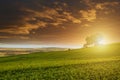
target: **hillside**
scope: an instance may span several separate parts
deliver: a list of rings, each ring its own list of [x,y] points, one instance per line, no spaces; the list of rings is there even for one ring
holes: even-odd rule
[[[10,80],[10,79],[17,80],[35,80],[39,79],[39,80],[43,79],[48,80],[54,80],[58,79],[63,80],[79,80],[80,78],[84,78],[81,80],[91,79],[92,77],[92,80],[96,80],[96,79],[101,77],[107,79],[112,79],[109,77],[112,77],[111,74],[113,74],[113,79],[114,80],[118,78],[119,77],[118,74],[120,74],[119,72],[114,73],[116,70],[119,71],[120,61],[120,43],[116,43],[118,44],[113,44],[96,47],[88,48],[77,49],[73,50],[65,51],[43,52],[39,52],[31,54],[17,55],[18,56],[1,57],[0,60],[0,79],[3,80],[5,79]],[[109,72],[109,73],[106,72],[110,71]],[[87,78],[85,77],[86,75],[87,77]],[[102,72],[99,71],[101,70]],[[116,74],[118,75],[115,75]]]

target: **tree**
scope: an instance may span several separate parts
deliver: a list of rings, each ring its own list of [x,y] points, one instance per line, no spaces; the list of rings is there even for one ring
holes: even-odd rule
[[[84,47],[89,47],[91,45],[98,46],[101,39],[102,39],[102,35],[100,34],[96,34],[86,37],[85,41],[86,39],[86,44],[85,42]]]

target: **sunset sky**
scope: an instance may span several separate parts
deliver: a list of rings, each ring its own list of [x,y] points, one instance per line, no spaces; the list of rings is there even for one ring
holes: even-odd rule
[[[85,38],[88,36],[99,33],[103,35],[106,42],[107,43],[120,42],[120,0],[0,0],[0,46],[9,46],[10,47],[14,45],[25,45],[29,46],[30,45],[51,46],[80,46],[85,43]]]

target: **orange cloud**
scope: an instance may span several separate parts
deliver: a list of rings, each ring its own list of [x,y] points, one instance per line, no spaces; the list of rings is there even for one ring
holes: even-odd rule
[[[0,30],[0,32],[4,32],[14,34],[29,34],[31,30],[34,30],[40,28],[38,27],[42,27],[46,26],[46,23],[41,21],[35,24],[33,24],[27,23],[21,26],[15,27],[13,27],[5,29]]]
[[[114,6],[119,5],[119,2],[103,2],[105,3],[100,3],[96,4],[95,8],[96,6],[96,9],[98,9],[102,10],[107,8],[107,6]]]
[[[64,17],[65,17],[67,20],[72,21],[72,23],[81,23],[81,20],[74,17],[74,15],[73,17],[71,13],[67,12],[63,12]]]
[[[88,21],[92,21],[96,19],[96,10],[94,9],[90,9],[92,10],[80,10],[80,14],[82,15],[82,18]]]
[[[0,36],[0,39],[9,39],[11,38],[14,39],[12,38],[17,39],[24,39],[25,40],[30,38],[27,36]]]
[[[15,18],[13,14],[12,17],[11,14],[13,13],[9,14],[10,15],[8,17],[4,16],[6,20],[4,20],[6,21],[1,20],[1,22],[3,26],[4,27],[0,29],[0,32],[14,34],[30,34],[32,30],[37,30],[37,29],[46,27],[51,26],[55,27],[55,26],[63,28],[61,25],[64,25],[65,23],[80,24],[84,22],[84,20],[91,22],[92,22],[96,19],[97,15],[97,11],[100,10],[102,10],[106,8],[110,5],[111,6],[115,6],[119,4],[118,2],[110,2],[98,3],[93,1],[93,2],[90,0],[80,0],[83,2],[80,4],[85,4],[82,6],[86,8],[83,11],[82,8],[77,11],[78,12],[80,13],[75,13],[74,10],[72,12],[72,7],[71,10],[69,10],[70,6],[67,5],[69,4],[62,2],[64,3],[57,2],[53,3],[53,5],[52,7],[40,5],[39,3],[35,2],[37,7],[33,8],[24,6],[23,7],[19,7],[18,9],[20,8],[19,13],[16,13]],[[74,15],[81,15],[81,17],[77,17]],[[104,12],[107,14],[108,12],[109,11]],[[8,20],[6,19],[9,19],[9,17],[10,16],[10,20]],[[11,17],[14,19],[11,20]],[[14,10],[13,8],[13,12],[14,14]],[[15,9],[16,10],[17,6]]]
[[[65,23],[66,22],[73,23],[73,24],[77,23],[81,23],[81,20],[74,17],[71,13],[71,12],[66,11],[62,8],[59,10],[62,10],[62,13],[60,14],[57,9],[59,8],[55,8],[43,7],[43,10],[42,11],[30,9],[28,8],[22,8],[21,10],[27,14],[29,15],[26,15],[22,16],[20,20],[18,20],[19,24],[14,22],[16,24],[12,25],[6,25],[10,28],[1,29],[0,32],[3,32],[13,34],[30,34],[31,31],[34,30],[41,28],[46,27],[50,25],[55,26],[59,26]],[[64,3],[63,5],[66,7],[68,5]]]

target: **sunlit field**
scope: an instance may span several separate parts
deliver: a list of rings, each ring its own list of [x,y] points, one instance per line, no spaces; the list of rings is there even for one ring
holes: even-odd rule
[[[18,56],[1,57],[0,60],[0,80],[119,80],[120,78],[120,55],[120,43],[116,43],[118,44],[104,45],[103,45],[96,47],[86,48],[71,50],[63,51],[45,52],[39,52],[31,54],[17,55]]]

